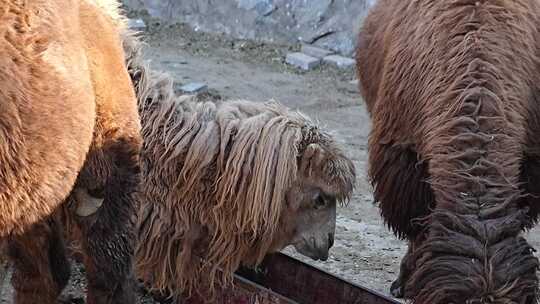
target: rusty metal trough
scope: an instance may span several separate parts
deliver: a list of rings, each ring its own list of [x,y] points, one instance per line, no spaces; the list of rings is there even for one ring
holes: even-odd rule
[[[238,290],[223,298],[223,304],[398,304],[398,302],[374,291],[354,284],[284,254],[278,253],[267,257],[256,271],[244,268],[237,271],[235,279]],[[244,296],[239,296],[242,292]]]
[[[367,288],[349,282],[324,271],[281,253],[277,253],[266,257],[257,270],[242,268],[235,273],[234,288],[223,290],[216,299],[216,304],[401,304],[399,302]],[[191,304],[204,304],[205,300],[191,298],[184,302]],[[173,302],[164,300],[157,302],[169,304]]]

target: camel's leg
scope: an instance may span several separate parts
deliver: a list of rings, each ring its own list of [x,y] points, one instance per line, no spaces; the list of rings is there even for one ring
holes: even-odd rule
[[[87,304],[106,303],[136,303],[135,286],[135,280],[132,263],[134,254],[136,202],[134,196],[138,186],[138,146],[126,141],[119,140],[100,150],[90,152],[88,162],[81,174],[74,196],[78,206],[74,210],[77,223],[82,234],[82,248],[84,252],[84,262],[86,269],[88,283]]]
[[[413,250],[414,246],[413,242],[409,242],[407,251],[401,261],[400,267],[400,271],[397,279],[392,283],[390,291],[392,295],[396,298],[402,298],[406,295],[404,293],[405,291],[405,285],[408,279],[412,273],[414,269],[414,262],[412,258]]]
[[[426,235],[426,231],[422,231],[424,232],[419,233],[415,239],[409,241],[408,245],[408,249],[406,253],[402,259],[400,266],[400,272],[397,279],[392,283],[391,288],[391,293],[394,297],[399,298],[406,298],[406,288],[407,282],[414,271],[416,266],[416,260],[415,253],[425,240]]]
[[[10,237],[8,241],[8,255],[13,262],[14,270],[12,279],[12,283],[15,293],[14,297],[16,304],[55,303],[63,288],[67,285],[70,275],[70,266],[66,256],[64,241],[62,236],[61,225],[56,221],[52,219],[33,225],[25,234]]]

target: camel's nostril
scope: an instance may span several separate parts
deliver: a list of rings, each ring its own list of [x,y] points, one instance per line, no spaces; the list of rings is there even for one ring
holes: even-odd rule
[[[328,233],[328,249],[329,249],[333,246],[334,242],[334,233]]]

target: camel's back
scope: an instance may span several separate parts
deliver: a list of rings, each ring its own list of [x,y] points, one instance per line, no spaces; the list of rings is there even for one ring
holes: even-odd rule
[[[358,70],[362,92],[375,124],[380,119],[391,121],[394,127],[386,127],[386,137],[398,137],[408,141],[424,137],[428,131],[420,127],[437,117],[445,117],[458,107],[455,93],[470,85],[474,75],[474,65],[479,63],[489,69],[480,81],[490,82],[496,87],[488,88],[501,98],[507,107],[520,110],[530,98],[533,84],[538,83],[538,31],[540,10],[538,1],[529,0],[507,1],[426,1],[383,0],[378,2],[366,19],[360,36],[357,54]],[[404,132],[409,132],[409,138],[405,139]]]

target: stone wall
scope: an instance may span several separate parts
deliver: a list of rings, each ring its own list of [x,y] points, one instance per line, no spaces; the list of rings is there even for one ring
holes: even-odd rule
[[[348,55],[352,55],[358,30],[369,7],[377,0],[123,0],[124,4],[131,10],[147,10],[149,14],[168,22],[184,22],[199,30],[210,32],[218,32],[227,34],[237,38],[256,39],[280,43],[293,43],[300,42],[312,44]]]

